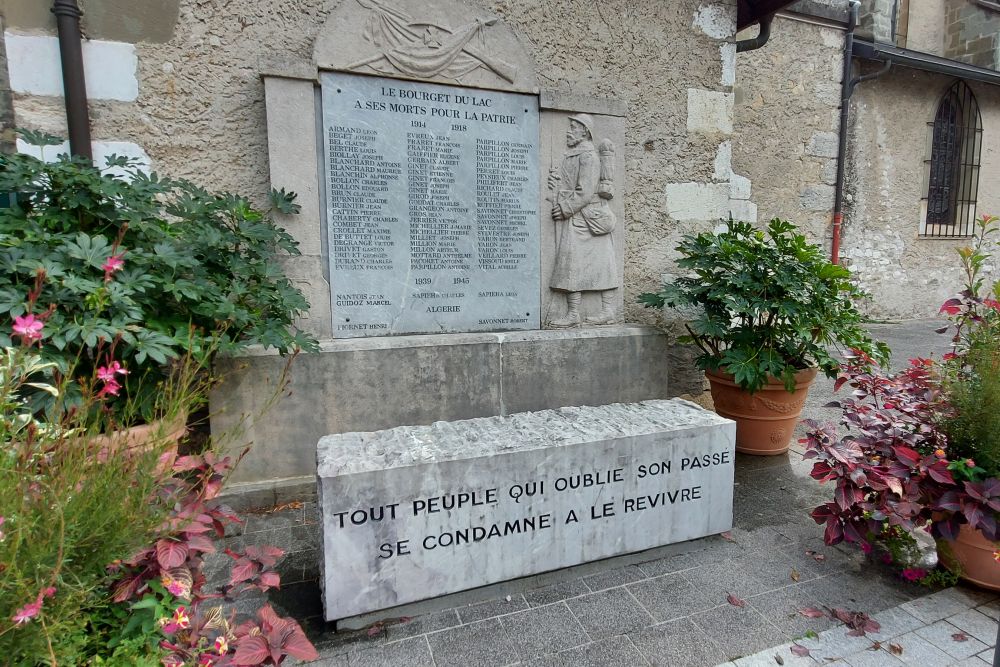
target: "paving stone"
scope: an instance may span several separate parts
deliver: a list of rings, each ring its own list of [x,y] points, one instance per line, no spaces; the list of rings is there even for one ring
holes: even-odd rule
[[[686,570],[691,568],[696,567],[700,564],[694,556],[690,554],[681,554],[637,564],[648,577],[656,577]]]
[[[986,644],[973,636],[963,633],[968,638],[964,641],[956,641],[953,636],[957,633],[961,633],[960,629],[946,621],[938,621],[938,622],[916,629],[915,633],[954,658],[961,659],[973,656],[987,648]]]
[[[747,602],[756,609],[775,626],[791,637],[800,637],[809,631],[818,633],[833,626],[837,623],[828,616],[813,619],[803,615],[798,611],[807,608],[821,609],[819,604],[800,586],[794,586],[777,591],[772,591],[748,598]]]
[[[342,655],[337,655],[326,658],[320,658],[319,660],[308,663],[301,663],[293,662],[287,663],[292,665],[299,664],[307,664],[311,667],[349,667],[349,657],[346,653]]]
[[[972,656],[974,657],[967,658],[959,662],[954,663],[953,667],[982,667],[992,664],[977,656]]]
[[[525,660],[577,646],[591,641],[565,603],[558,603],[501,617],[500,620],[520,658]]]
[[[903,635],[923,626],[923,622],[899,607],[893,607],[877,613],[871,616],[880,626],[879,632],[867,634],[873,641],[885,642],[895,637]]]
[[[757,578],[756,574],[759,569],[759,565],[754,554],[749,554],[728,562],[718,563],[685,571],[679,575],[686,579],[707,598],[715,604],[727,604],[727,595],[732,594],[741,598],[746,598],[769,590],[770,586]],[[789,585],[793,583],[789,578]]]
[[[843,661],[852,667],[878,667],[896,665],[903,665],[904,663],[887,651],[883,649],[867,649],[845,657]]]
[[[964,611],[976,605],[970,603],[969,598],[961,592],[950,588],[939,591],[927,596],[913,600],[902,605],[903,609],[925,623],[932,623]]]
[[[554,603],[573,597],[587,594],[591,591],[581,578],[542,587],[525,592],[524,596],[529,606],[536,607]]]
[[[732,659],[752,654],[769,647],[783,643],[789,639],[777,628],[768,622],[757,610],[750,606],[742,608],[730,605],[725,605],[690,617],[696,624],[723,649],[727,658]]]
[[[874,643],[871,639],[864,636],[850,636],[846,627],[842,625],[821,632],[817,637],[800,639],[799,643],[810,650],[810,656],[821,663],[828,661],[843,659],[852,654],[871,648]]]
[[[709,597],[703,589],[697,587],[686,579],[680,572],[638,582],[627,587],[644,608],[659,621],[668,621],[717,606],[720,602]]]
[[[303,511],[301,507],[296,509],[289,509],[267,513],[248,513],[244,514],[245,522],[244,534],[249,534],[296,526],[304,523]]]
[[[775,656],[780,657],[783,667],[805,667],[810,666],[815,667],[816,661],[807,656],[799,656],[791,652],[791,648],[794,644],[790,642],[785,644],[767,649],[754,654],[737,659],[732,664],[736,667],[775,667],[779,664]]]
[[[623,567],[612,569],[584,578],[583,581],[591,590],[595,592],[624,585],[645,579],[647,576],[637,565],[631,565]]]
[[[411,667],[434,667],[434,661],[431,656],[429,647],[424,637],[414,637],[385,645],[351,654],[349,660],[349,667],[397,667],[402,664]]]
[[[978,654],[978,658],[979,657],[987,662],[992,665],[994,661],[995,655],[995,647],[992,647]]]
[[[457,608],[458,614],[462,623],[468,624],[494,617],[527,609],[528,605],[521,593]]]
[[[413,618],[407,621],[386,626],[387,641],[395,641],[453,627],[461,624],[455,609],[450,609],[441,612],[423,615]]]
[[[653,624],[653,619],[625,588],[616,588],[568,600],[567,605],[579,621],[589,636],[596,639],[624,633]]]
[[[792,544],[791,540],[780,533],[773,527],[765,527],[749,530],[738,527],[734,527],[730,534],[736,545],[749,552],[765,550],[781,549]]]
[[[498,619],[490,619],[484,621],[443,630],[426,635],[435,664],[439,667],[494,667],[516,663],[518,656]]]
[[[1000,602],[994,601],[977,607],[978,611],[996,620],[1000,619]]]
[[[550,655],[528,663],[532,667],[634,667],[647,664],[641,654],[627,636],[620,635],[598,641],[555,654]]]
[[[759,552],[751,557],[751,571],[755,579],[763,583],[767,590],[772,590],[815,579],[825,574],[820,568],[818,563],[797,548],[787,548],[780,551],[768,552]],[[793,571],[797,578],[793,578]]]
[[[895,656],[904,663],[918,665],[922,667],[948,667],[953,661],[952,657],[915,633],[908,633],[892,640],[892,644],[896,644],[902,648],[902,652]]]
[[[952,595],[957,599],[965,601],[970,608],[997,601],[1000,597],[994,592],[972,587],[963,582],[949,589]]]
[[[675,621],[659,624],[631,634],[632,641],[649,662],[649,664],[658,667],[698,667],[715,664],[726,659],[725,653],[698,627],[689,619],[680,619]]]

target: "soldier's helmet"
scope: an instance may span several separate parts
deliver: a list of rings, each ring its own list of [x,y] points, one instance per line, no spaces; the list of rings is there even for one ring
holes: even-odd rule
[[[593,120],[592,116],[586,113],[579,113],[569,117],[569,120],[576,121],[585,127],[591,138],[593,138]]]

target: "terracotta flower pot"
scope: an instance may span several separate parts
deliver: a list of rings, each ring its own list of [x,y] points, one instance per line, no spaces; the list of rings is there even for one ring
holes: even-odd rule
[[[752,394],[738,386],[731,375],[718,372],[706,372],[716,412],[721,416],[731,419],[737,422],[736,448],[738,452],[756,455],[780,455],[788,450],[793,432],[801,414],[807,395],[809,387],[817,375],[817,368],[808,368],[796,373],[796,391],[788,392],[781,381],[773,378],[763,388]]]
[[[1000,548],[1000,544],[994,543],[985,539],[980,531],[972,528],[967,523],[960,526],[958,537],[955,541],[938,540],[939,559],[943,565],[966,581],[990,590],[1000,591],[1000,565],[993,556]]]
[[[178,445],[181,438],[185,435],[187,416],[183,413],[169,423],[159,420],[117,431],[111,434],[95,436],[88,439],[90,444],[96,451],[96,458],[99,463],[105,463],[111,455],[140,455],[155,449],[160,452],[156,469],[157,473],[165,473],[171,468],[177,457]]]

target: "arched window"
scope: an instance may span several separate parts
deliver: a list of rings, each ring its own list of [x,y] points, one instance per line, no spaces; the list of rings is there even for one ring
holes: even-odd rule
[[[982,138],[982,123],[978,105],[971,89],[962,81],[956,81],[940,100],[933,122],[929,124],[929,143],[925,174],[926,197],[924,201],[921,235],[933,237],[971,236],[977,200]]]

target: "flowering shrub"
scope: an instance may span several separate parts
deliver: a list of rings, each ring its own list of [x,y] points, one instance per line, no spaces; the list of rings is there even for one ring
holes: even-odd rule
[[[894,376],[870,371],[863,355],[856,355],[845,366],[834,387],[839,390],[845,383],[854,389],[852,396],[838,402],[848,434],[840,438],[834,426],[809,422],[805,458],[816,459],[811,475],[821,482],[834,482],[833,500],[813,510],[812,517],[826,526],[825,541],[831,545],[847,539],[870,552],[872,541],[893,541],[926,526],[936,538],[954,539],[963,523],[981,531],[988,541],[1000,539],[1000,433],[980,425],[996,424],[1000,407],[1000,299],[1000,289],[995,285],[987,292],[980,272],[988,257],[983,240],[995,229],[996,218],[985,216],[980,222],[975,247],[960,252],[966,275],[966,288],[942,307],[952,323],[941,331],[953,330],[953,350],[940,365],[927,359],[912,359],[908,368]],[[914,569],[909,570],[907,578],[923,579]]]
[[[315,350],[315,341],[292,328],[294,319],[309,307],[303,296],[279,268],[280,255],[298,255],[297,243],[273,221],[271,213],[254,209],[244,197],[211,193],[189,182],[144,174],[131,159],[110,158],[107,165],[127,175],[123,180],[80,159],[63,156],[49,164],[28,155],[0,155],[0,191],[16,193],[10,205],[0,209],[0,347],[45,336],[48,343],[40,351],[45,360],[56,362],[61,373],[73,368],[78,378],[93,379],[99,368],[114,369],[97,376],[103,383],[98,389],[116,417],[152,418],[156,382],[169,374],[169,361],[190,354],[201,360],[215,350],[228,351],[251,343],[274,347],[283,352],[299,348]],[[295,212],[294,194],[272,192],[272,211]],[[83,403],[79,387],[69,383],[62,402]],[[30,289],[34,297],[26,302],[23,297]]]

